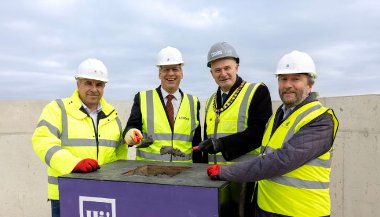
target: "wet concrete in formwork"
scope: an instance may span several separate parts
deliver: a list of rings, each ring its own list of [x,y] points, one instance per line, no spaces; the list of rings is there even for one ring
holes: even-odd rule
[[[180,163],[145,161],[122,160],[103,165],[98,171],[85,174],[71,174],[64,176],[67,178],[73,178],[94,180],[113,181],[127,182],[148,183],[171,185],[179,185],[201,187],[208,187],[217,188],[222,186],[228,182],[222,181],[211,181],[208,177],[206,171],[209,165],[205,164]]]

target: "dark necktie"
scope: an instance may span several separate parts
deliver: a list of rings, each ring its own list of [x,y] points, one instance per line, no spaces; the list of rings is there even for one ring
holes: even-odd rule
[[[282,122],[284,114],[283,110],[282,109],[279,111],[279,115],[278,113],[276,120],[275,118],[275,122],[274,126],[275,124],[274,130],[271,131],[273,132],[276,128],[277,130],[277,128]]]
[[[167,101],[166,103],[166,107],[165,105],[166,109],[167,113],[168,113],[169,123],[172,129],[173,129],[174,123],[174,108],[172,102],[172,98],[173,100],[174,96],[170,94],[166,96]]]
[[[227,100],[227,98],[228,94],[226,93],[222,93],[222,105],[224,105],[224,104]]]

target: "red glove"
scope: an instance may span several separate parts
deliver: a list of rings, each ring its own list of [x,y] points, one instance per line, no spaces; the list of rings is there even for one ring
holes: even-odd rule
[[[126,143],[127,144],[131,146],[138,144],[142,141],[143,137],[141,131],[135,128],[130,128],[132,129],[128,130],[124,138],[124,139]]]
[[[98,164],[97,160],[91,159],[89,158],[81,160],[77,165],[76,165],[72,171],[74,173],[86,173],[95,171],[101,167]]]
[[[207,169],[207,173],[211,180],[220,180],[220,176],[219,178],[220,172],[220,166],[221,166],[220,164],[216,164],[216,165],[209,166]]]

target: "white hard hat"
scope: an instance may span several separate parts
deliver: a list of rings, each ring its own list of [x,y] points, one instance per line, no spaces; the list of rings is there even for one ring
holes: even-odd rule
[[[236,61],[238,65],[240,61],[239,58],[239,57],[235,49],[231,45],[226,42],[218,42],[211,46],[211,47],[208,53],[207,60],[207,66],[210,67],[211,67],[211,62],[213,62],[215,60],[224,58],[229,57],[234,58]]]
[[[306,53],[295,50],[283,56],[279,62],[277,68],[276,75],[286,74],[290,74],[307,73],[316,79],[317,75],[316,70],[314,62],[310,56]]]
[[[106,67],[103,63],[103,62],[97,59],[91,58],[89,58],[80,63],[76,72],[75,77],[76,79],[80,78],[84,78],[102,81],[104,82],[108,82],[108,71]]]
[[[176,48],[168,46],[160,50],[157,57],[157,66],[170,65],[174,65],[179,64],[183,65],[184,63],[181,52]]]

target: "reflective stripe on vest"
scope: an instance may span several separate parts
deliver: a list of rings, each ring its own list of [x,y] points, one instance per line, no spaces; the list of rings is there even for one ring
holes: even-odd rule
[[[44,126],[48,127],[49,131],[53,133],[58,138],[60,138],[62,142],[60,148],[60,146],[54,146],[50,148],[47,152],[45,157],[45,161],[47,165],[50,165],[50,161],[53,155],[58,151],[62,149],[62,147],[87,146],[95,146],[97,145],[93,142],[97,142],[93,139],[69,139],[68,136],[68,123],[66,110],[64,106],[63,101],[60,99],[56,100],[56,101],[59,106],[61,110],[62,118],[62,132],[60,136],[59,134],[59,130],[53,126],[49,123],[45,121],[39,123],[38,126]],[[119,144],[119,142],[118,141],[99,139],[99,146],[110,147],[116,148]],[[122,128],[121,123],[119,118],[116,119],[119,129],[120,132]]]
[[[171,140],[192,141],[193,137],[193,135],[178,134],[175,133],[171,134],[156,134],[154,130],[154,114],[153,95],[153,91],[151,90],[146,92],[147,115],[147,131],[144,135],[145,139],[147,135],[153,136],[153,140]],[[194,111],[194,101],[192,95],[187,94],[187,95],[189,99],[190,111]],[[190,119],[192,128],[195,129],[196,125],[195,116],[193,112],[191,112],[190,115]]]
[[[62,100],[58,99],[56,101],[61,109],[62,115],[62,134],[61,136],[62,146],[92,146],[97,145],[93,143],[96,142],[94,139],[69,139],[68,136],[68,126],[67,113]],[[119,141],[109,140],[100,139],[98,140],[99,146],[112,147],[116,148],[119,144]],[[121,122],[119,118],[116,119],[119,129],[120,132],[122,128],[121,123]]]
[[[191,161],[192,157],[191,150],[192,145],[191,143],[193,139],[195,130],[197,126],[196,116],[195,112],[195,102],[193,96],[188,94],[183,94],[182,102],[177,115],[176,119],[183,114],[182,110],[186,108],[182,108],[183,104],[187,103],[190,111],[188,115],[190,115],[189,119],[190,123],[189,129],[193,129],[192,132],[182,132],[178,132],[178,121],[175,122],[174,127],[174,132],[172,132],[169,125],[167,125],[167,133],[157,133],[155,122],[155,109],[161,109],[154,106],[154,94],[159,94],[154,90],[150,90],[145,92],[145,100],[142,99],[142,95],[140,95],[141,105],[142,107],[145,102],[146,116],[146,126],[143,126],[143,135],[145,138],[150,137],[155,141],[151,146],[154,146],[167,141],[169,146],[176,146],[180,149],[186,144],[189,153],[183,153],[186,155],[184,157],[176,156],[165,154],[164,155],[150,151],[146,148],[136,149],[136,158],[144,158],[145,160],[168,161],[176,161],[180,162]],[[161,121],[167,121],[166,119]]]
[[[332,161],[331,158],[327,160],[322,160],[324,159],[315,158],[317,159],[314,159],[306,163],[305,165],[316,166],[327,168],[330,168],[331,166]],[[275,151],[275,149],[273,149],[270,147],[266,147],[265,152],[265,154],[267,154],[271,153]]]
[[[292,216],[324,216],[330,214],[329,177],[331,169],[331,150],[299,167],[283,175],[266,179],[259,181],[258,198],[258,204],[260,208],[266,211],[283,215]],[[330,114],[334,123],[334,131],[333,138],[336,135],[338,124],[337,120],[332,110],[322,106],[318,100],[307,104],[297,109],[281,123],[279,127],[273,132],[275,114],[270,118],[264,134],[262,146],[262,154],[266,155],[274,152],[281,147],[287,142],[303,127],[315,119],[326,113]]]
[[[39,157],[48,165],[47,170],[48,180],[48,199],[59,200],[58,181],[58,176],[69,174],[74,166],[77,164],[80,159],[89,158],[96,159],[100,165],[120,159],[126,159],[127,149],[126,145],[122,144],[122,126],[117,114],[113,106],[107,103],[104,99],[100,99],[103,111],[107,116],[99,120],[99,127],[97,133],[93,128],[93,120],[80,110],[81,102],[77,89],[70,97],[53,101],[46,105],[40,117],[40,120],[32,137],[33,148]],[[97,145],[96,136],[98,136],[99,145]]]
[[[62,149],[62,147],[86,146],[96,146],[94,139],[68,139],[68,124],[67,113],[62,99],[57,99],[56,101],[61,110],[62,124],[62,131],[60,134],[58,129],[49,123],[45,121],[40,122],[37,127],[46,126],[52,134],[61,139],[61,146],[54,146],[50,148],[47,152],[45,156],[45,160],[46,164],[50,166],[50,161],[54,154]],[[116,148],[120,143],[116,141],[110,140],[99,139],[99,146],[111,147]],[[48,176],[48,184],[58,185],[58,178],[53,176]],[[116,119],[118,126],[120,133],[122,128],[120,119],[118,118]]]
[[[248,116],[246,115],[249,108],[250,102],[255,94],[256,90],[262,83],[255,83],[249,84],[247,83],[248,87],[244,90],[245,86],[238,95],[244,94],[239,105],[234,103],[227,109],[232,109],[239,106],[238,111],[236,122],[236,130],[229,132],[216,132],[216,138],[220,138],[223,137],[228,136],[235,133],[245,131],[246,127]],[[254,150],[246,154],[247,156],[244,155],[231,161],[226,161],[220,152],[214,155],[209,153],[208,158],[210,163],[214,163],[215,158],[217,163],[228,164],[228,163],[239,162],[245,161],[253,157],[258,155],[259,149],[256,151]],[[206,116],[209,111],[213,109],[212,105],[215,97],[217,97],[215,93],[207,100],[206,107]],[[208,138],[214,138],[215,136],[210,130],[207,134]],[[212,126],[207,125],[207,128],[212,127],[216,127],[214,123]],[[227,101],[232,99],[230,97]],[[215,114],[215,112],[212,113]]]
[[[61,134],[58,128],[57,128],[48,122],[44,120],[41,120],[38,124],[36,128],[43,126],[47,127],[51,133],[57,137],[58,138],[62,137],[61,136]]]
[[[277,176],[277,177],[266,179],[273,182],[284,185],[307,189],[328,189],[329,187],[329,182],[311,181],[296,178],[292,177],[282,176]],[[306,163],[305,165],[322,167],[327,169],[331,167],[331,161],[332,163],[331,157],[329,160],[325,160],[317,158]],[[268,154],[274,151],[275,150],[267,146],[266,150],[266,154]]]
[[[45,156],[45,163],[50,166],[50,161],[53,155],[58,151],[62,149],[62,148],[58,146],[54,146],[50,148],[47,152]]]
[[[326,183],[318,181],[313,181],[303,180],[292,177],[288,177],[284,175],[268,179],[266,179],[280,184],[287,185],[295,187],[310,189],[327,189],[329,186],[329,182]],[[293,137],[295,133],[295,127],[306,117],[317,110],[322,108],[322,106],[319,102],[317,103],[314,102],[312,106],[303,112],[298,115],[286,134],[283,144]],[[324,168],[330,168],[331,164],[331,157],[327,160],[317,158],[310,161],[304,165],[315,166],[321,166]],[[262,146],[262,150],[264,154],[268,154],[276,150],[269,146]],[[285,119],[283,124],[287,124]]]
[[[48,176],[48,182],[49,184],[58,185],[58,177],[50,176]]]

